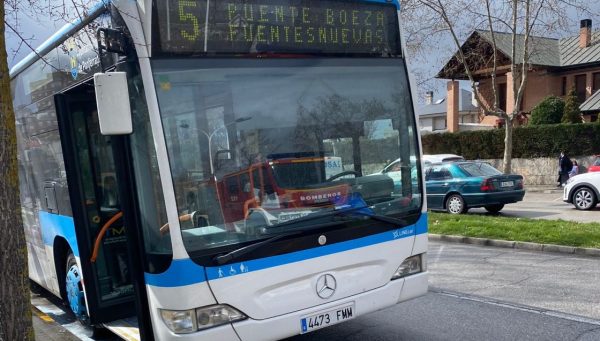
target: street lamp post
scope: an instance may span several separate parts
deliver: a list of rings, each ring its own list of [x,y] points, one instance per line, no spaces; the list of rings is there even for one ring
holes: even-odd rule
[[[229,123],[217,128],[214,130],[209,134],[202,130],[198,130],[201,132],[207,137],[208,142],[209,156],[209,160],[211,176],[214,175],[214,169],[211,142],[216,132],[229,126],[233,124],[243,122],[251,119],[251,117],[241,117]]]

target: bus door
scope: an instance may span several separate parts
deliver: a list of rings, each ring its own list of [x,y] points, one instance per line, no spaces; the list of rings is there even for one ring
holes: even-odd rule
[[[127,248],[127,240],[122,210],[123,199],[119,195],[117,174],[110,136],[105,136],[100,133],[93,85],[85,84],[58,96],[56,100],[60,131],[62,141],[69,188],[79,249],[89,316],[91,323],[96,324],[134,315],[134,290],[129,272],[129,262]]]

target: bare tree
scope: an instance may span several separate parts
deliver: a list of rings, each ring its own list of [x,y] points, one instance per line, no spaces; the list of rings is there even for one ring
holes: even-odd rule
[[[28,267],[26,246],[21,214],[19,188],[17,157],[16,130],[15,116],[13,108],[5,40],[5,24],[0,26],[0,164],[2,168],[3,179],[0,183],[0,226],[3,232],[0,241],[0,248],[2,252],[0,259],[0,318],[0,340],[34,340],[32,324],[28,275]],[[5,23],[5,5],[4,0],[0,5],[0,17]]]
[[[488,0],[408,0],[405,9],[405,17],[423,17],[425,24],[411,27],[407,36],[412,52],[417,54],[428,46],[427,39],[438,39],[449,36],[452,46],[458,50],[440,73],[448,75],[461,75],[461,79],[468,80],[476,100],[483,115],[493,115],[504,119],[505,138],[503,164],[505,173],[511,172],[513,126],[520,114],[520,109],[532,64],[532,58],[545,49],[543,39],[535,36],[537,34],[548,36],[556,35],[568,25],[564,13],[569,9],[574,9],[579,12],[590,13],[590,7],[582,0],[565,1],[561,0],[510,0],[501,2]],[[507,89],[514,95],[508,97],[506,106],[502,105],[498,80],[500,75],[506,75]],[[466,34],[470,34],[480,29],[486,36],[486,43],[482,45],[480,40],[468,39],[462,43]],[[479,81],[483,75],[492,79],[489,88],[482,88]],[[508,53],[498,47],[501,40],[504,46],[509,45]]]
[[[20,19],[26,16],[32,19],[42,17],[55,20],[60,24],[85,16],[91,0],[24,0],[5,0],[0,3],[0,17],[2,21],[0,28],[0,162],[3,178],[0,182],[0,227],[3,232],[0,241],[1,254],[0,259],[0,341],[11,340],[34,340],[32,321],[28,273],[28,259],[21,210],[17,151],[16,122],[12,99],[6,39],[7,33],[20,44],[11,53],[16,55],[21,48],[29,52],[34,51],[32,36],[25,33],[20,26]],[[38,56],[43,60],[43,56]]]

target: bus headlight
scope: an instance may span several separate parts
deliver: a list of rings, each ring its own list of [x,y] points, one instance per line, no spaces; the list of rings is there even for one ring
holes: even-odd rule
[[[177,334],[184,333],[191,333],[197,330],[195,318],[194,310],[177,311],[169,310],[164,310],[160,309],[161,316],[164,322],[170,330]]]
[[[181,311],[167,310],[160,309],[161,317],[168,328],[173,332],[177,334],[191,333],[197,331],[241,320],[248,317],[236,309],[226,305],[214,305],[200,308]]]
[[[401,264],[392,277],[391,280],[393,280],[411,275],[417,273],[422,272],[422,268],[421,255],[415,255],[417,256],[412,256],[404,260],[405,261]]]
[[[223,324],[237,321],[247,318],[244,314],[237,310],[229,306],[225,305],[216,305],[197,309],[196,310],[197,327],[199,331],[200,330],[209,328]]]

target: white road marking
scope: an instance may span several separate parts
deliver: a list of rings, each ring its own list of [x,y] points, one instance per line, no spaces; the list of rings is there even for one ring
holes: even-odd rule
[[[521,305],[495,300],[488,298],[476,296],[455,292],[446,291],[430,287],[430,291],[434,293],[459,299],[488,304],[500,307],[516,310],[559,318],[576,322],[590,324],[600,326],[600,321],[582,316],[575,315],[539,308]]]
[[[436,264],[438,262],[443,251],[445,246],[443,245],[441,245],[437,252],[433,261],[432,264]]]

